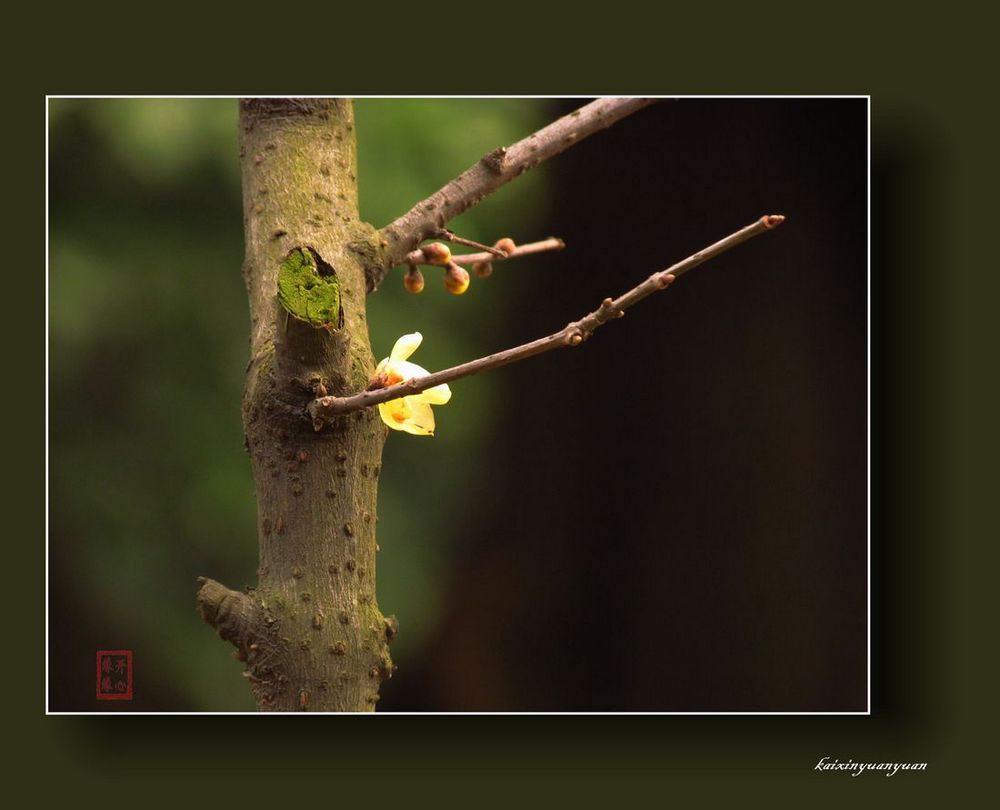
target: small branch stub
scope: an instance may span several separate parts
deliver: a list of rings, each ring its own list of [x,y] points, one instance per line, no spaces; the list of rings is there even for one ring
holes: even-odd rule
[[[236,646],[237,650],[245,654],[251,642],[255,620],[255,607],[252,599],[243,593],[229,589],[220,583],[209,578],[198,577],[199,588],[196,598],[197,608],[203,620],[217,631],[220,637]]]

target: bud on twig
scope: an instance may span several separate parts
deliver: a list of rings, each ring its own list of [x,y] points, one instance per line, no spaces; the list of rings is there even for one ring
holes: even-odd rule
[[[470,277],[467,271],[453,262],[449,262],[447,271],[445,275],[445,286],[448,291],[455,295],[460,295],[465,293],[469,287]]]
[[[411,266],[404,277],[404,286],[407,291],[414,294],[420,293],[424,288],[424,278],[421,272],[415,266]]]
[[[449,247],[442,243],[438,242],[427,245],[421,247],[425,260],[429,264],[439,266],[447,266],[451,261],[451,252]]]
[[[516,244],[510,237],[504,237],[497,241],[494,246],[497,249],[503,252],[506,256],[510,256],[516,249]]]

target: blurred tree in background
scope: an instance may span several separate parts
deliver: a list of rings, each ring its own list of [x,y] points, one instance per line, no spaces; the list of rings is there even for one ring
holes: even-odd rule
[[[188,710],[253,710],[250,692],[240,686],[229,651],[198,621],[191,604],[194,575],[208,570],[235,586],[255,580],[257,556],[253,490],[239,414],[249,330],[245,289],[240,275],[243,241],[235,100],[53,99],[50,104],[50,658],[52,710],[92,708],[89,674],[94,649],[123,647],[136,650],[137,688],[133,709]],[[474,462],[495,420],[497,375],[466,380],[434,441],[389,441],[379,495],[379,601],[404,621],[392,654],[402,668],[440,618],[442,583],[462,512],[456,494],[456,481],[468,492],[486,486],[485,470]],[[529,100],[371,100],[356,102],[362,218],[378,225],[389,221],[498,144],[514,141],[547,121],[543,103]],[[415,303],[393,275],[369,301],[369,318],[375,357],[384,357],[403,331],[422,331],[421,362],[430,369],[446,367],[497,348],[491,335],[512,306],[517,285],[543,257],[522,260],[456,300],[430,272],[427,292]],[[545,237],[546,174],[543,168],[452,222],[455,232],[487,242],[507,233],[520,242]]]

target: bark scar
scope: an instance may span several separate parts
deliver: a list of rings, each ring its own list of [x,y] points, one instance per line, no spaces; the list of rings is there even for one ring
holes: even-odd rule
[[[497,175],[503,174],[505,160],[507,151],[506,147],[499,147],[488,153],[481,158],[481,162],[488,170]]]

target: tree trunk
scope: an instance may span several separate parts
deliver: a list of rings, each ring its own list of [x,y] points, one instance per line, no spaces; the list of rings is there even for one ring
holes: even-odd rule
[[[394,670],[387,646],[398,630],[394,618],[381,615],[375,597],[377,482],[386,430],[372,406],[560,347],[581,345],[597,328],[708,259],[784,222],[782,215],[768,215],[646,279],[553,335],[450,368],[405,380],[373,385],[374,365],[366,323],[366,296],[395,264],[447,264],[448,272],[465,272],[456,262],[473,256],[429,260],[425,249],[416,257],[409,252],[428,237],[461,241],[443,229],[447,221],[541,162],[650,103],[648,99],[602,99],[586,105],[511,146],[496,149],[380,232],[358,219],[354,113],[350,101],[323,99],[253,99],[240,102],[241,155],[246,245],[244,272],[250,303],[251,349],[243,407],[247,451],[251,457],[257,495],[260,557],[257,587],[243,594],[202,577],[197,602],[203,618],[234,646],[262,710],[372,711],[380,684]],[[494,250],[485,257],[509,259],[517,250]],[[563,246],[561,240],[549,239],[546,249]]]
[[[377,483],[386,431],[375,409],[365,409],[338,419],[322,432],[314,432],[303,408],[319,391],[345,395],[364,389],[375,371],[366,320],[366,274],[382,262],[378,231],[358,219],[354,110],[347,100],[255,99],[240,102],[241,155],[246,245],[244,272],[250,303],[251,347],[243,405],[246,446],[251,458],[258,509],[259,570],[257,587],[244,594],[203,579],[197,600],[203,617],[235,646],[261,710],[366,711],[375,708],[380,682],[393,672],[387,644],[395,633],[395,620],[379,613],[375,592]],[[323,290],[331,294],[317,304]]]

